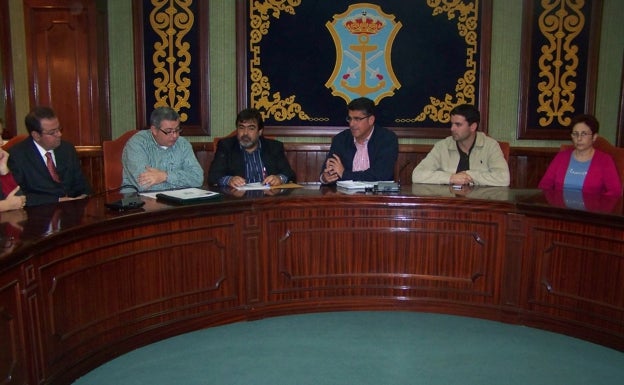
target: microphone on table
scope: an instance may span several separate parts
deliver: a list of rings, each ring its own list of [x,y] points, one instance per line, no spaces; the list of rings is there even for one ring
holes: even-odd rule
[[[113,202],[109,202],[105,203],[105,206],[110,209],[120,211],[124,211],[136,209],[140,208],[146,203],[141,200],[139,194],[139,190],[135,186],[131,185],[121,185],[117,190],[122,190],[128,188],[132,189],[135,191],[128,194],[124,193],[122,199]]]

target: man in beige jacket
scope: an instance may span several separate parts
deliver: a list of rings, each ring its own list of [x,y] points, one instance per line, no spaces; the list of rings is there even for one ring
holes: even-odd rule
[[[461,104],[451,110],[451,136],[437,142],[429,153],[417,166],[412,173],[412,183],[422,183],[462,185],[509,186],[510,180],[509,168],[498,142],[482,133],[477,131],[480,120],[480,113],[474,106],[467,104]]]

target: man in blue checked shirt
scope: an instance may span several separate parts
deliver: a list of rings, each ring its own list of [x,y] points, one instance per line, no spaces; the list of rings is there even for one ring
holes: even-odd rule
[[[191,145],[185,138],[181,137],[180,117],[176,111],[169,107],[159,107],[154,110],[150,117],[150,129],[138,132],[129,139],[124,148],[122,156],[123,172],[123,186],[133,185],[140,191],[159,191],[202,186],[204,179],[203,170],[198,162]]]

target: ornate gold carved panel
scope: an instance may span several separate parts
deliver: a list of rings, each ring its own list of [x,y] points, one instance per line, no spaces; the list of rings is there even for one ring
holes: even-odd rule
[[[135,40],[135,57],[137,100],[137,128],[144,128],[149,126],[148,118],[154,108],[169,105],[179,113],[186,135],[210,135],[209,119],[210,103],[209,74],[209,0],[134,0]]]
[[[568,126],[573,116],[584,113],[593,113],[595,101],[600,20],[602,9],[602,0],[577,1],[573,0],[549,1],[524,0],[521,61],[521,74],[518,139],[569,139]]]

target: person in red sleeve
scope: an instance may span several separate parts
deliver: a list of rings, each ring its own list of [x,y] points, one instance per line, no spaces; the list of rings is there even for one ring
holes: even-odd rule
[[[0,148],[0,182],[1,186],[0,201],[0,212],[24,208],[26,201],[26,197],[22,195],[18,195],[20,189],[16,182],[7,165],[9,154],[4,150]]]

